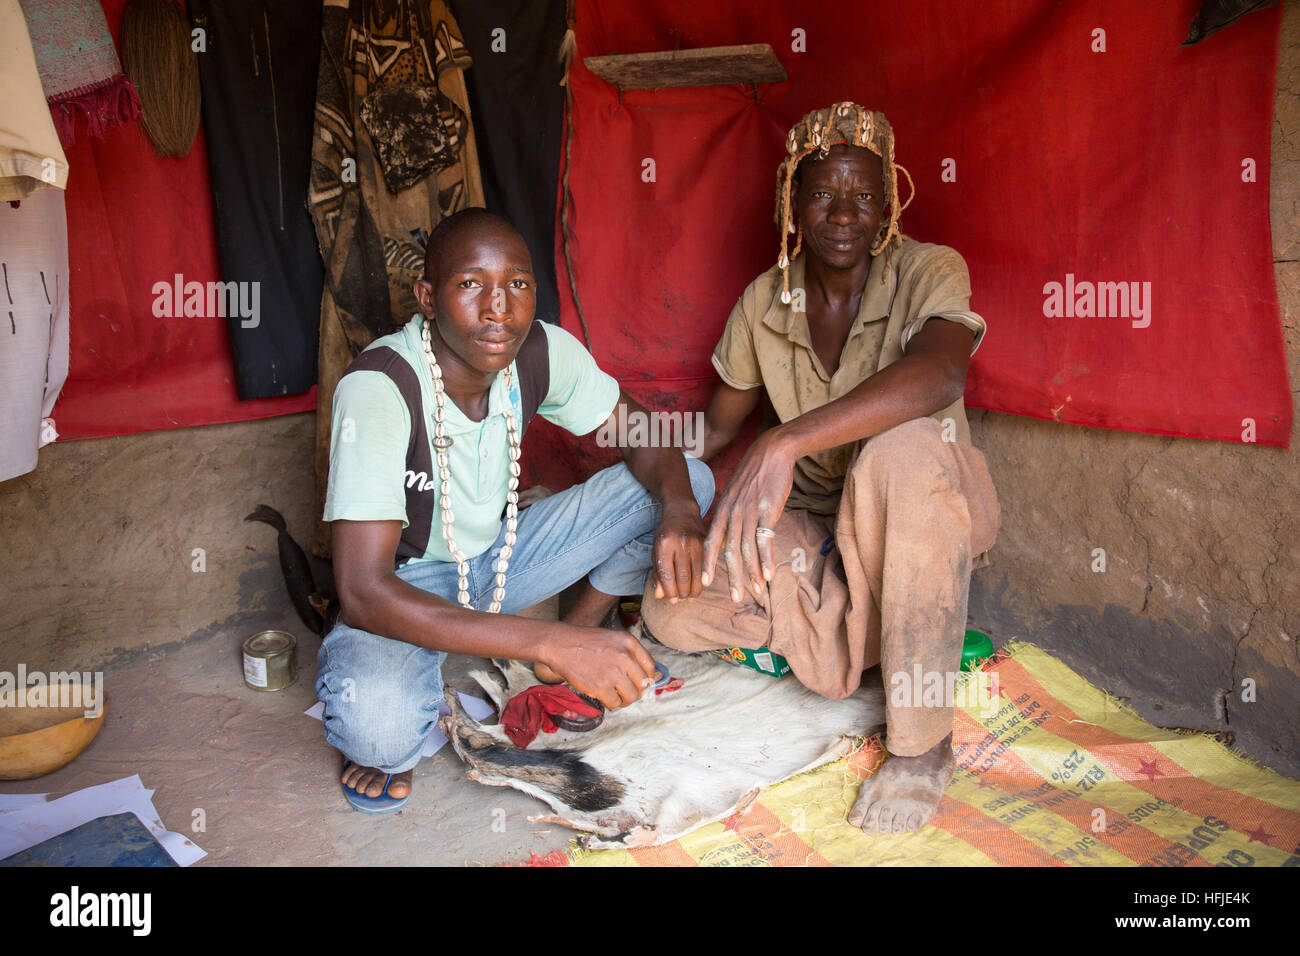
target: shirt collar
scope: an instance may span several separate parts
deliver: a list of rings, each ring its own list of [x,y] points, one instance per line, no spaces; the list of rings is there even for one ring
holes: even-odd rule
[[[878,253],[873,258],[855,320],[847,338],[855,337],[868,324],[888,317],[898,273],[892,261],[886,266],[886,256]],[[781,282],[778,270],[771,302],[761,321],[774,331],[784,335],[790,340],[811,350],[812,346],[806,311],[795,312],[793,302],[786,304],[781,301]],[[805,252],[801,252],[789,266],[789,286],[793,297],[795,290],[805,288]]]
[[[476,422],[470,420],[449,397],[445,407],[444,426],[450,434],[459,434],[481,429],[489,420],[500,419],[508,402],[518,422],[521,414],[517,367],[513,361],[510,368],[513,385],[512,393],[507,393],[504,373],[498,373],[489,387],[488,412],[484,420]],[[419,379],[427,397],[426,406],[431,416],[434,405],[433,394],[433,377],[423,345],[423,316],[416,313],[408,323],[406,329],[410,346],[415,356]]]

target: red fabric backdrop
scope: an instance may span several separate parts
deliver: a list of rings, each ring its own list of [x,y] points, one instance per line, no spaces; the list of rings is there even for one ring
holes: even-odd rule
[[[315,409],[315,389],[298,396],[241,402],[235,393],[226,318],[156,318],[153,313],[153,284],[182,273],[185,281],[220,281],[207,155],[202,129],[187,157],[160,160],[138,121],[97,140],[83,135],[66,151],[70,169],[66,201],[69,237],[70,293],[70,372],[53,414],[61,439],[99,437],[159,429],[252,419]],[[103,0],[102,4],[119,50],[121,15],[126,0]]]
[[[1279,9],[1253,14],[1196,47],[1180,49],[1198,0],[1167,3],[1033,0],[869,2],[752,0],[578,0],[578,57],[760,42],[773,45],[789,82],[753,87],[713,86],[619,93],[576,62],[571,76],[576,105],[571,178],[574,267],[596,359],[637,397],[661,408],[702,408],[716,381],[708,357],[742,288],[777,258],[772,195],[786,131],[804,112],[847,98],[884,111],[897,131],[896,157],[916,179],[917,198],[902,220],[908,236],[954,246],[970,265],[974,307],[990,324],[968,380],[967,405],[1072,423],[1241,441],[1244,418],[1254,419],[1258,443],[1288,445],[1292,415],[1268,229],[1269,160]],[[1151,325],[1136,329],[1129,318],[1047,318],[1043,285],[1070,275],[1080,282],[1150,282]],[[550,428],[530,429],[534,477],[560,487],[611,457],[590,455]],[[582,336],[558,247],[564,327]],[[1243,182],[1243,159],[1254,159],[1256,182]],[[955,160],[955,183],[940,179],[946,158]],[[807,52],[791,51],[796,29],[804,31]],[[655,182],[641,179],[646,158],[655,160]],[[1105,52],[1093,52],[1097,28],[1105,30]]]

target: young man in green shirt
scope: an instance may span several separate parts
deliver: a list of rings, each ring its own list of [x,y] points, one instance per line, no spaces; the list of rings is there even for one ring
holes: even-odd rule
[[[442,663],[448,653],[533,661],[542,681],[560,681],[614,709],[637,700],[652,680],[653,662],[635,638],[599,627],[619,595],[640,592],[653,565],[657,590],[673,601],[702,591],[704,522],[714,487],[708,467],[673,447],[622,447],[625,463],[605,470],[580,485],[519,509],[518,449],[530,384],[546,381],[545,394],[535,394],[536,413],[577,435],[587,434],[620,415],[646,414],[567,332],[534,321],[535,289],[528,248],[510,223],[481,209],[468,209],[441,222],[428,241],[425,278],[414,289],[423,312],[402,329],[373,343],[352,365],[335,391],[329,487],[323,517],[331,523],[341,620],[321,645],[317,685],[327,740],[348,758],[342,778],[349,803],[368,812],[387,812],[405,802],[425,738],[438,717]],[[508,617],[587,576],[589,584],[563,622]],[[531,356],[526,364],[520,351],[531,335]]]

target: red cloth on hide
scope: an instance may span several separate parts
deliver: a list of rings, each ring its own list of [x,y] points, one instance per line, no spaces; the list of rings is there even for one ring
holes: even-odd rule
[[[221,280],[204,134],[202,128],[189,154],[179,159],[157,157],[140,123],[134,122],[108,132],[102,140],[84,136],[66,150],[70,169],[66,200],[69,246],[70,374],[52,414],[61,439],[99,437],[159,429],[253,419],[315,409],[315,387],[303,395],[240,402],[236,394],[226,318],[155,317],[153,284],[174,282],[174,275],[202,283]],[[127,0],[102,0],[113,39],[120,49],[121,14]]]
[[[540,732],[553,733],[558,729],[552,717],[568,711],[586,717],[595,717],[601,714],[600,710],[587,704],[571,689],[563,685],[536,685],[518,694],[507,703],[501,717],[501,723],[508,737],[520,748],[526,748]]]
[[[709,360],[731,308],[747,284],[774,263],[778,253],[772,196],[787,129],[806,112],[846,98],[885,112],[897,134],[896,158],[913,175],[918,195],[901,220],[907,236],[956,248],[971,268],[972,308],[987,318],[988,333],[971,366],[967,405],[1063,422],[1238,441],[1251,418],[1259,444],[1288,445],[1292,416],[1269,230],[1269,159],[1280,8],[1253,13],[1200,45],[1179,48],[1198,0],[1117,6],[1100,0],[986,0],[980,3],[920,0],[904,4],[711,0],[578,0],[572,85],[576,105],[570,179],[574,270],[597,361],[640,401],[662,409],[703,409],[717,381]],[[753,86],[721,85],[620,92],[585,69],[582,57],[763,42],[772,45],[789,81]],[[1047,317],[1045,284],[1068,280],[1150,283],[1150,325],[1134,328],[1135,318]],[[557,490],[612,459],[544,426],[530,428],[529,477]],[[582,338],[557,232],[563,327]],[[739,456],[735,449],[717,470],[721,481]]]

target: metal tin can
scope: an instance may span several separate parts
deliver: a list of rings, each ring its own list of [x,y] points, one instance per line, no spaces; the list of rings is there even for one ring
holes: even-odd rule
[[[246,639],[243,645],[243,664],[245,684],[253,690],[276,691],[292,685],[297,678],[296,638],[286,631],[271,630],[261,632]]]

